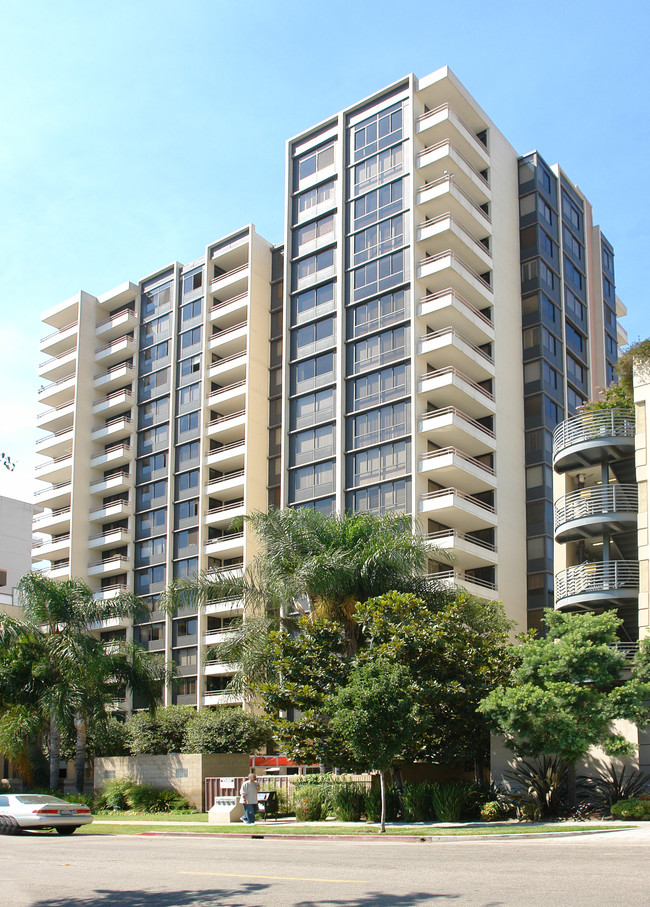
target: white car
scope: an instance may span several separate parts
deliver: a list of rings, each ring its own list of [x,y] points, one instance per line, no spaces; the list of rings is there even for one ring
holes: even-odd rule
[[[92,817],[89,807],[80,803],[70,803],[54,796],[39,794],[0,794],[0,834],[19,834],[25,829],[54,828],[58,834],[69,835],[82,825],[92,822]]]

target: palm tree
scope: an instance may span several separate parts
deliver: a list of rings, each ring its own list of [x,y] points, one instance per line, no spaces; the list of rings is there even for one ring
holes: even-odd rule
[[[115,617],[136,617],[144,606],[135,596],[125,595],[109,600],[96,600],[91,589],[82,580],[72,579],[58,582],[37,573],[29,573],[22,578],[18,585],[24,616],[21,621],[0,613],[0,649],[16,651],[19,646],[31,652],[28,677],[22,677],[22,688],[18,687],[16,675],[9,670],[10,658],[0,658],[0,703],[14,702],[30,706],[47,726],[48,735],[51,789],[59,788],[60,735],[62,729],[75,727],[77,735],[78,767],[81,764],[81,787],[83,787],[83,763],[85,759],[85,735],[89,717],[103,713],[116,700],[116,688],[126,686],[147,694],[149,702],[153,704],[168,673],[158,660],[149,660],[134,647],[111,642],[108,646],[93,634],[92,627]]]
[[[214,657],[237,666],[232,687],[241,693],[268,679],[272,668],[266,645],[269,633],[303,615],[327,618],[344,624],[351,652],[356,649],[358,628],[352,617],[356,603],[393,591],[412,593],[434,607],[439,607],[447,597],[426,574],[428,556],[446,557],[441,551],[433,552],[426,539],[415,531],[412,517],[399,513],[377,516],[366,513],[322,514],[312,509],[300,508],[254,513],[244,518],[257,537],[258,554],[243,575],[235,571],[206,571],[193,580],[180,582],[169,587],[166,593],[166,607],[173,608],[191,602],[201,607],[211,600],[246,599],[246,618],[231,626],[231,638],[208,652],[206,657]]]

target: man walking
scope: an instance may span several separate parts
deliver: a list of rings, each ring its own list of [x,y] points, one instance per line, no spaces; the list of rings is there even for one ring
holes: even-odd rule
[[[257,782],[256,774],[252,773],[248,777],[247,781],[242,785],[241,792],[241,800],[244,806],[245,815],[242,817],[241,821],[247,824],[254,824],[255,820],[255,816],[257,809],[259,788]]]

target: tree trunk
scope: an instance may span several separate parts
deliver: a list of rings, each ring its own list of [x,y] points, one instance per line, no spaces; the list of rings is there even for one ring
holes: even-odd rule
[[[576,782],[576,765],[574,761],[568,766],[567,773],[567,791],[568,805],[570,810],[574,810],[577,805]]]
[[[474,766],[475,784],[480,787],[484,782],[484,762],[482,753],[477,752],[474,756]]]
[[[76,734],[75,765],[75,789],[77,793],[83,793],[84,789],[85,766],[86,758],[86,750],[87,728],[86,723],[82,716],[78,715],[75,720]]]
[[[49,762],[50,772],[49,785],[51,790],[59,790],[60,786],[60,736],[58,724],[55,717],[51,715],[50,722],[49,747]]]
[[[385,778],[385,771],[381,769],[380,774],[381,809],[380,833],[385,833],[386,803]]]

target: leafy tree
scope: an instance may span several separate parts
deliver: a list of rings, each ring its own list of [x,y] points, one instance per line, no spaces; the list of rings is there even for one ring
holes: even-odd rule
[[[129,719],[126,725],[129,752],[134,755],[163,755],[171,753],[180,753],[183,749],[187,725],[197,713],[193,706],[170,705],[156,710],[155,713],[145,712],[138,712]]]
[[[240,752],[255,753],[272,741],[272,734],[268,722],[261,718],[238,709],[225,708],[212,710],[206,709],[199,710],[186,725],[182,751],[186,753],[200,753],[207,754]]]
[[[642,663],[634,676],[627,680],[621,679],[625,660],[616,650],[616,631],[622,622],[613,612],[570,614],[547,610],[544,619],[548,633],[544,638],[528,640],[520,649],[520,664],[513,673],[513,686],[502,686],[489,693],[480,707],[491,728],[504,736],[506,745],[517,755],[527,757],[558,754],[573,768],[570,775],[570,804],[575,805],[575,763],[593,746],[599,746],[610,756],[630,755],[634,750],[633,745],[613,729],[612,722],[624,718],[643,727],[650,721],[650,710],[644,700],[650,699],[650,684],[646,682],[647,666]]]
[[[587,403],[581,408],[581,412],[595,412],[614,409],[624,409],[633,410],[634,402],[634,388],[633,375],[635,362],[647,365],[650,361],[650,339],[644,339],[629,345],[626,351],[620,355],[615,366],[616,380],[606,388],[599,389],[599,399]]]
[[[87,743],[87,751],[89,756],[125,756],[130,754],[128,746],[128,735],[125,721],[120,719],[114,715],[107,715],[98,719],[94,719],[89,723]]]
[[[143,604],[133,596],[128,595],[105,601],[96,600],[90,588],[79,579],[58,582],[40,574],[28,573],[18,584],[25,617],[21,621],[0,613],[0,702],[27,705],[37,713],[47,730],[51,789],[59,788],[60,739],[62,731],[74,728],[76,737],[77,788],[82,790],[87,727],[91,718],[107,714],[125,686],[147,696],[149,703],[153,706],[169,673],[160,660],[136,647],[112,641],[108,647],[92,633],[91,626],[111,618],[138,615]]]
[[[346,627],[331,621],[302,619],[298,636],[287,632],[274,633],[270,640],[271,655],[277,667],[277,678],[258,687],[268,716],[272,716],[277,738],[285,751],[300,761],[318,761],[342,766],[348,757],[338,738],[329,731],[328,701],[348,684],[354,666],[379,659],[404,666],[409,671],[417,705],[418,733],[402,743],[401,758],[437,761],[474,760],[480,764],[490,740],[485,720],[475,710],[486,693],[498,684],[506,683],[517,656],[507,644],[510,625],[498,603],[480,603],[465,595],[435,611],[413,595],[392,592],[358,605],[354,617],[359,629],[360,645],[356,653],[350,653],[346,644]],[[293,719],[276,716],[283,713],[297,713]]]
[[[406,666],[378,656],[374,660],[359,661],[352,667],[346,683],[328,702],[328,711],[330,715],[329,732],[340,741],[341,749],[348,748],[350,755],[350,767],[379,772],[381,795],[381,833],[385,833],[386,805],[385,772],[391,768],[400,754],[409,747],[417,732],[417,710],[411,675]]]

